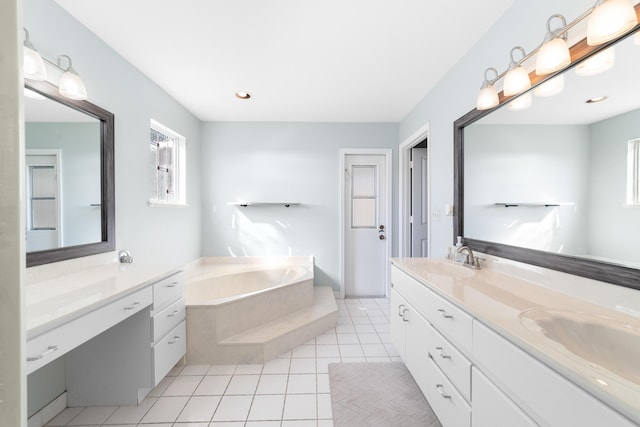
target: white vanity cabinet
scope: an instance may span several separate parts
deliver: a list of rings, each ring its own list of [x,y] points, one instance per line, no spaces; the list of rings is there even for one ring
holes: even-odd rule
[[[637,425],[592,395],[552,369],[463,310],[464,304],[454,304],[432,290],[428,280],[417,280],[392,264],[391,317],[391,337],[411,373],[444,427],[528,427],[532,426],[629,427]],[[464,296],[464,289],[451,287],[446,289]]]

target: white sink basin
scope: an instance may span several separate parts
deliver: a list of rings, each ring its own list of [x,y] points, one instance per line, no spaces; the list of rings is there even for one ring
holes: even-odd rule
[[[520,314],[520,322],[528,329],[534,332],[540,332],[545,338],[554,342],[571,355],[576,356],[595,367],[601,367],[619,377],[640,385],[640,321],[632,323],[627,323],[616,320],[603,315],[595,315],[567,310],[538,308],[528,310]]]
[[[463,278],[471,277],[475,275],[475,271],[468,267],[448,261],[444,260],[434,260],[430,261],[427,267],[427,273],[434,274],[444,276],[452,277]]]

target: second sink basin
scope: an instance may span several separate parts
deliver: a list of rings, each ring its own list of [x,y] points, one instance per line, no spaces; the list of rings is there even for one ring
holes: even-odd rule
[[[540,332],[546,338],[558,344],[571,354],[591,364],[603,368],[619,377],[640,385],[640,321],[631,323],[622,322],[603,315],[595,315],[567,310],[537,308],[525,311],[520,314],[520,322],[528,329],[534,332]]]

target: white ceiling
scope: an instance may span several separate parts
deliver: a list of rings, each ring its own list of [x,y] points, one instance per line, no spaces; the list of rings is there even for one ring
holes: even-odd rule
[[[268,0],[93,0],[55,0],[64,8],[138,69],[203,121],[399,122],[512,4],[514,0]],[[244,101],[233,97],[236,91],[248,91],[253,98]],[[76,68],[81,75],[81,62],[78,58]],[[476,95],[470,94],[470,108]]]

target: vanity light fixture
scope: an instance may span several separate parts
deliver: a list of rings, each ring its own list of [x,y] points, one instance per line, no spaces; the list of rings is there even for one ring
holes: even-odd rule
[[[23,45],[23,67],[24,77],[31,80],[42,81],[46,80],[47,75],[44,61],[42,57],[30,41],[29,33],[27,29],[23,27],[25,34],[25,39]]]
[[[246,92],[239,91],[235,93],[235,96],[240,99],[247,99],[251,98],[251,96],[250,94]]]
[[[575,69],[575,73],[580,76],[590,76],[602,73],[612,68],[615,62],[615,51],[614,47],[611,47],[598,53],[577,65]]]
[[[548,97],[553,96],[563,91],[564,87],[565,78],[563,74],[561,74],[545,82],[538,86],[534,90],[534,94],[539,97]]]
[[[608,41],[612,40],[628,31],[638,24],[636,12],[631,0],[598,0],[589,18],[587,26],[587,42],[589,46],[599,45]]]
[[[509,68],[504,79],[504,96],[512,96],[520,93],[530,88],[531,87],[531,83],[528,72],[524,68],[524,67],[514,60],[514,51],[519,51],[523,54],[522,62],[526,56],[526,51],[520,46],[512,48],[510,55],[511,60],[509,64]]]
[[[76,100],[83,100],[87,99],[87,93],[86,88],[80,77],[74,69],[73,69],[70,57],[66,55],[60,55],[57,59],[57,67],[64,71],[59,80],[59,90],[60,94],[68,98]],[[62,60],[66,58],[68,62],[68,66],[63,69]]]
[[[554,14],[547,20],[547,32],[542,45],[539,49],[536,59],[536,75],[542,75],[549,74],[559,70],[569,65],[571,61],[570,52],[567,43],[568,34],[564,30],[567,26],[565,17],[559,14]],[[551,21],[555,18],[559,19],[562,23],[562,27],[555,30],[551,30]]]
[[[593,97],[585,101],[587,104],[591,104],[601,102],[607,99],[609,97],[602,95],[604,96],[599,96]]]
[[[499,104],[499,99],[498,94],[494,86],[493,87],[493,82],[497,79],[498,73],[496,69],[492,67],[485,69],[485,79],[478,94],[477,101],[477,110],[487,110],[493,108]],[[495,75],[494,80],[489,80],[488,74],[491,70]]]

